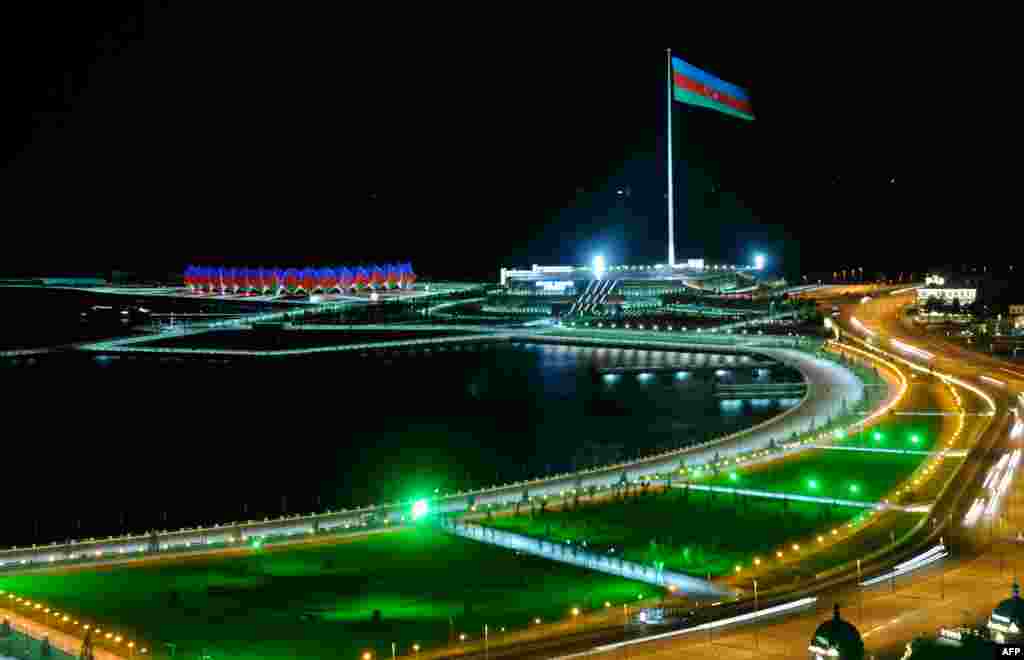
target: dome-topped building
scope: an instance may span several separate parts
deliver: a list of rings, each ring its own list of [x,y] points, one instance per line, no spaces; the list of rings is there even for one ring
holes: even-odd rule
[[[1010,598],[1003,601],[994,609],[987,624],[992,640],[998,643],[1005,643],[1018,642],[1024,640],[1021,632],[1024,628],[1024,600],[1020,596],[1020,586],[1015,580],[1012,587],[1012,594]]]
[[[833,618],[821,624],[817,629],[809,645],[810,660],[863,660],[864,654],[864,645],[860,634],[856,627],[841,618],[838,604],[835,604]]]

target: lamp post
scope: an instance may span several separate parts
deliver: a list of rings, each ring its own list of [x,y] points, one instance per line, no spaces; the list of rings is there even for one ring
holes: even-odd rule
[[[758,596],[758,587],[757,578],[753,579],[752,578],[754,590],[755,610],[755,615],[759,611]],[[757,632],[758,626],[754,625],[754,634],[755,650],[758,649],[758,641]]]
[[[861,585],[862,580],[861,563],[861,559],[858,557],[857,562],[858,588],[858,595],[859,621],[862,629],[864,625],[863,614],[863,588]]]

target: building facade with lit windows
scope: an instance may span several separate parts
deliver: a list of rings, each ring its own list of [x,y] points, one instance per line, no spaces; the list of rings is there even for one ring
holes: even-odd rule
[[[935,278],[929,277],[930,282],[917,290],[917,303],[923,305],[933,298],[949,305],[958,300],[961,306],[971,305],[977,298],[977,287],[972,285],[947,283],[944,278]]]
[[[1008,311],[1012,326],[1015,329],[1024,329],[1024,305],[1009,305]]]
[[[500,268],[501,297],[506,301],[520,299],[519,307],[531,301],[547,306],[553,314],[589,312],[639,301],[660,302],[660,296],[685,293],[747,296],[759,288],[763,259],[755,266],[719,265],[706,264],[703,259],[692,259],[673,265],[609,265],[597,256],[591,266],[548,266],[534,265],[529,269]]]

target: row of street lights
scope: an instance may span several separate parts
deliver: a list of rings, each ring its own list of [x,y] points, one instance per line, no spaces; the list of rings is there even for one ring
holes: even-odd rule
[[[485,646],[485,655],[489,649],[490,628],[486,623],[483,628],[482,636]],[[574,622],[578,621],[583,614],[583,610],[577,606],[573,606],[568,612]],[[366,649],[360,655],[360,660],[374,660],[378,657],[374,650]],[[409,647],[413,654],[417,656],[423,647],[417,641]],[[455,638],[461,643],[469,641],[470,637],[466,632],[460,632]],[[535,617],[529,621],[531,625],[537,626],[543,624],[544,620],[540,617]],[[392,642],[391,647],[392,658],[397,657],[397,643]],[[604,601],[603,610],[610,610],[613,606],[610,601]],[[624,616],[628,617],[628,603],[624,603],[623,608]],[[506,633],[506,627],[499,627],[499,633]],[[670,585],[669,591],[675,594],[676,588]],[[638,595],[638,599],[642,599],[642,595]]]
[[[0,589],[0,597],[6,595],[11,605],[19,605],[25,607],[28,614],[41,615],[47,619],[52,617],[54,625],[64,625],[70,627],[80,627],[83,634],[87,635],[91,632],[99,639],[114,644],[120,644],[124,641],[123,637],[112,632],[103,633],[102,629],[98,626],[79,622],[67,614],[46,606],[44,604],[20,597]],[[130,655],[134,657],[136,646],[135,642],[128,640],[125,645]],[[148,654],[148,648],[140,647],[137,652],[141,655]]]

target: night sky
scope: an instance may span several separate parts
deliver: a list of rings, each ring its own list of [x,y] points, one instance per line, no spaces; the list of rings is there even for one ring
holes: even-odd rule
[[[424,277],[496,279],[498,267],[586,261],[600,249],[611,263],[651,263],[665,260],[664,45],[628,29],[615,38],[576,42],[527,22],[529,29],[469,30],[436,16],[431,23],[358,20],[279,6],[212,9],[206,4],[134,4],[31,14],[16,22],[19,39],[8,43],[0,149],[0,190],[5,201],[2,273],[104,272],[111,269],[176,271],[189,262],[255,266],[366,263],[410,258]],[[938,263],[981,262],[993,236],[972,231],[951,241],[943,226],[980,212],[979,160],[964,156],[963,113],[940,91],[960,66],[956,58],[897,39],[889,48],[875,32],[843,44],[822,33],[810,41],[771,34],[758,39],[708,40],[711,46],[689,44],[682,33],[671,45],[679,56],[751,91],[757,120],[752,123],[676,103],[675,121],[678,176],[677,255],[747,263],[760,250],[792,277],[809,271],[858,266],[891,272]]]

